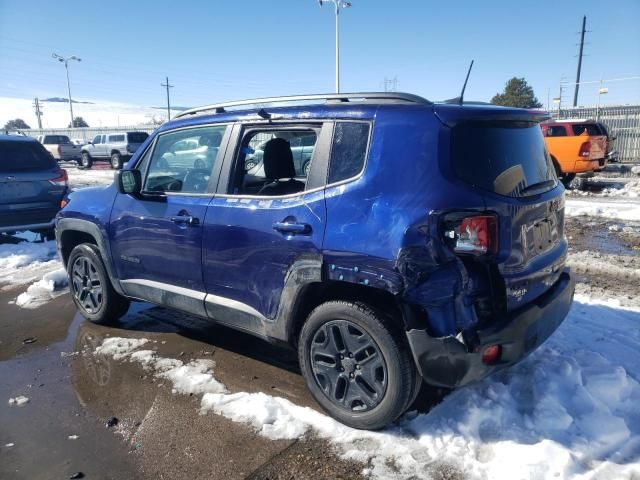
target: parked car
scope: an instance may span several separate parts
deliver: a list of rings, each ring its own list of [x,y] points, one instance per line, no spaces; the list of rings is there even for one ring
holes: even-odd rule
[[[298,175],[307,175],[309,172],[310,162],[315,145],[316,139],[315,135],[310,135],[303,132],[288,132],[286,139],[289,143],[293,155],[295,170]],[[264,147],[268,140],[265,140],[260,143],[252,154],[248,155],[246,160],[245,169],[249,171],[262,162]]]
[[[545,141],[558,176],[567,187],[578,173],[599,171],[605,168],[607,164],[607,153],[608,143],[606,134],[597,122],[590,120],[559,120],[543,123],[541,125]]]
[[[111,167],[115,169],[121,169],[123,164],[127,162],[140,146],[149,136],[146,132],[134,132],[132,131],[99,135],[95,136],[93,140],[81,148],[81,159],[80,164],[85,168],[91,168],[95,160],[106,160],[110,161]]]
[[[49,238],[53,238],[54,218],[60,209],[62,200],[68,189],[66,171],[60,168],[48,151],[35,139],[30,137],[9,135],[0,135],[0,233],[30,230],[42,233]]]
[[[36,138],[44,147],[58,161],[71,161],[80,158],[80,147],[75,144],[65,135],[41,135]]]
[[[597,125],[600,129],[602,133],[606,138],[606,161],[612,163],[617,163],[619,160],[619,155],[614,146],[614,142],[618,137],[610,134],[609,129],[607,125],[601,122],[597,122]]]
[[[575,283],[565,263],[568,245],[564,233],[564,188],[556,176],[538,123],[548,118],[544,112],[490,106],[435,104],[415,95],[396,93],[363,93],[310,96],[240,102],[244,109],[226,111],[233,103],[188,110],[160,127],[139,149],[111,186],[74,191],[56,220],[59,253],[68,271],[73,299],[82,315],[94,322],[114,322],[127,311],[130,299],[140,299],[210,320],[297,349],[302,374],[314,398],[332,417],[355,428],[378,429],[397,419],[414,401],[422,383],[453,389],[520,361],[549,337],[569,312]],[[170,153],[187,138],[215,135],[216,156],[208,165],[195,154],[178,158]],[[297,176],[290,144],[286,139],[298,131],[315,138],[309,171]],[[263,146],[262,171],[248,174],[245,167],[250,145],[266,135],[272,138]],[[295,99],[304,105],[287,105]]]

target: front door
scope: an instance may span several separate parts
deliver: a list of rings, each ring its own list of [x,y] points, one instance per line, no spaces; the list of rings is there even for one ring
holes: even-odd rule
[[[235,134],[235,154],[229,147],[218,190],[207,211],[204,228],[203,259],[207,314],[217,321],[256,333],[267,334],[266,328],[276,320],[287,285],[308,272],[310,264],[319,272],[326,217],[324,191],[328,149],[321,146],[330,143],[332,124],[296,124],[269,128],[246,126]],[[295,171],[290,141],[302,135],[314,137],[315,152],[309,174]],[[262,161],[252,169],[245,171],[245,159],[260,143],[265,145]]]
[[[205,296],[202,274],[202,249],[203,227],[207,206],[213,195],[219,174],[218,155],[226,126],[207,126],[177,130],[159,135],[149,149],[135,166],[143,175],[143,193],[139,196],[118,194],[112,211],[110,236],[112,248],[112,254],[123,289],[127,295],[205,316],[203,301]],[[185,140],[204,146],[193,151],[193,155],[176,155],[174,145]]]

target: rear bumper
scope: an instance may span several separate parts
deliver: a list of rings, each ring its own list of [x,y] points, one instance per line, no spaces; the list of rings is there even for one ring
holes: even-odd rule
[[[596,159],[597,160],[577,160],[574,165],[573,173],[580,173],[598,170],[598,169],[602,168],[600,161]]]
[[[413,329],[406,332],[413,356],[420,373],[426,382],[432,385],[451,388],[461,386],[485,377],[493,372],[517,363],[544,342],[557,328],[569,312],[573,298],[575,282],[570,273],[569,269],[565,269],[557,281],[549,290],[532,302],[512,313],[505,321],[477,332],[480,341],[479,348],[473,352],[469,352],[464,344],[453,337],[433,338],[424,330]],[[502,355],[497,363],[489,365],[484,364],[481,359],[484,348],[491,345],[502,345]]]

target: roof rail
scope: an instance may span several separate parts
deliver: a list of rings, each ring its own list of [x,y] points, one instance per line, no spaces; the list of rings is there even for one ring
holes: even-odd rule
[[[433,103],[423,98],[413,94],[393,92],[370,92],[366,93],[323,94],[288,96],[260,98],[256,99],[236,101],[207,105],[186,110],[178,114],[173,118],[180,118],[189,115],[212,111],[216,113],[224,113],[226,108],[233,107],[282,103],[299,102],[318,100],[323,100],[327,102],[338,103],[356,101],[394,101],[428,105]]]

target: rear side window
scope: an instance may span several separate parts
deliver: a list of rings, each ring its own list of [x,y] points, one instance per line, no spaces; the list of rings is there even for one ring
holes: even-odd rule
[[[582,135],[586,130],[586,134],[590,136],[594,136],[605,135],[601,131],[598,125],[594,124],[576,124],[571,126],[575,135]]]
[[[66,144],[70,143],[70,141],[69,137],[60,135],[48,135],[44,137],[43,144]]]
[[[56,162],[39,143],[33,142],[11,141],[4,141],[0,143],[0,173],[6,173],[45,170],[55,167]]]
[[[349,122],[337,122],[335,126],[331,155],[328,184],[330,184],[351,178],[359,174],[363,169],[365,161],[369,136],[369,124],[365,123]]]
[[[109,141],[112,142],[124,142],[125,138],[125,136],[123,135],[113,135],[109,136]]]
[[[554,137],[567,136],[567,132],[565,127],[563,126],[550,126],[547,128],[546,135],[548,137]]]
[[[452,166],[457,177],[469,184],[501,195],[512,196],[525,196],[531,194],[537,194],[555,187],[556,179],[550,157],[547,152],[541,130],[535,122],[471,122],[461,124],[453,128],[452,133],[451,148]]]
[[[129,143],[142,143],[147,139],[149,135],[147,133],[143,132],[131,132],[127,134]],[[124,141],[124,138],[121,140]]]

